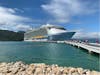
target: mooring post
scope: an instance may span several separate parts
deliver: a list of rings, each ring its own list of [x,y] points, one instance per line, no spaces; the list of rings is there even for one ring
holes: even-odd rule
[[[80,46],[78,44],[78,48],[80,48]]]
[[[88,51],[90,55],[91,53],[93,52],[89,50]]]

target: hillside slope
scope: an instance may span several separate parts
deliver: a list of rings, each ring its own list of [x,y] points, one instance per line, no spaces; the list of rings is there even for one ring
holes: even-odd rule
[[[24,37],[24,33],[20,32],[16,32],[5,30],[0,30],[0,41],[23,41]]]

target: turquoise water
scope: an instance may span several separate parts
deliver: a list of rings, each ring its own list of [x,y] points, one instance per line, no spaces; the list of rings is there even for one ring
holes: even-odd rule
[[[40,63],[53,64],[57,64],[61,66],[65,66],[80,67],[87,69],[95,70],[99,71],[99,55],[94,54],[90,54],[85,50],[79,49],[75,47],[68,45],[64,44],[50,43],[34,42],[0,42],[0,62],[9,62],[22,61],[26,63]]]

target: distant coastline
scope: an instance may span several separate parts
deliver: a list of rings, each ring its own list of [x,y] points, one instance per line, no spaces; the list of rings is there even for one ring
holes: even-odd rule
[[[23,41],[24,37],[24,32],[22,31],[17,32],[6,30],[0,30],[0,41]]]
[[[24,41],[24,34],[25,32],[24,31],[20,31],[16,32],[7,30],[0,30],[0,41]],[[100,44],[100,38],[76,38],[78,39],[73,38],[70,40],[78,40],[83,41],[88,40],[88,42],[96,43],[94,42],[99,41]]]

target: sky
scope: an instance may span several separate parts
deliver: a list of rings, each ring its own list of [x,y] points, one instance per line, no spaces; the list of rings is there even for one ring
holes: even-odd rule
[[[25,31],[30,30],[34,28],[38,27],[42,25],[48,24],[59,25],[64,27],[69,31],[74,31],[77,33],[74,36],[74,38],[96,38],[100,36],[100,32],[99,19],[100,16],[99,15],[100,11],[98,10],[100,9],[99,6],[100,0],[0,0],[0,29],[6,30],[17,31]]]

